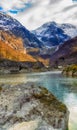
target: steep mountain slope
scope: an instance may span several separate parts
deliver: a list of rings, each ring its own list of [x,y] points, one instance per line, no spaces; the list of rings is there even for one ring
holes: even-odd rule
[[[10,60],[16,62],[14,61],[19,62],[39,62],[44,64],[44,61],[47,65],[47,60],[42,59],[39,55],[40,55],[40,51],[42,51],[43,47],[44,47],[42,43],[36,38],[34,34],[33,34],[20,24],[18,21],[7,15],[5,15],[1,13],[0,14],[0,60],[4,59],[6,61]],[[30,51],[34,53],[35,55],[31,54],[30,55]],[[36,50],[38,50],[38,54],[36,55]],[[11,65],[11,62],[10,63]]]
[[[33,34],[18,22],[18,21],[11,17],[7,15],[0,13],[0,30],[2,30],[10,32],[17,37],[19,37],[23,39],[24,45],[26,47],[34,47],[37,48],[35,47],[41,48],[43,44],[42,45],[41,41],[38,40],[34,34]]]
[[[59,45],[72,38],[76,36],[77,36],[77,28],[74,26],[70,24],[58,24],[54,22],[50,22],[48,23],[47,23],[36,29],[37,30],[32,31],[37,37],[41,42],[43,42],[45,46],[50,47]]]
[[[44,68],[44,65],[39,60],[28,54],[26,49],[23,44],[23,42],[21,38],[18,38],[14,35],[7,32],[1,30],[0,33],[0,73],[6,73],[15,72],[24,71],[29,72],[34,71],[32,72],[37,71],[39,71]]]
[[[59,47],[58,51],[55,52],[51,57],[51,62],[50,60],[51,65],[55,66],[53,65],[57,66],[60,65],[64,65],[77,64],[77,37],[74,38],[66,42],[62,45]]]
[[[3,31],[0,31],[0,61],[2,59],[6,59],[16,61],[29,61],[36,62],[36,61],[32,56],[27,54],[26,52],[26,48],[24,48],[22,39],[20,38],[18,38],[11,34]]]

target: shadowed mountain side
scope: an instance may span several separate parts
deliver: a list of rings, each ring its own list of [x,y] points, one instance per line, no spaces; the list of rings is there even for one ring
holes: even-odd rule
[[[72,39],[64,43],[64,44],[59,47],[58,51],[55,52],[51,57],[51,58],[50,62],[51,66],[55,66],[62,65],[62,66],[66,65],[77,64],[77,37],[76,37]]]

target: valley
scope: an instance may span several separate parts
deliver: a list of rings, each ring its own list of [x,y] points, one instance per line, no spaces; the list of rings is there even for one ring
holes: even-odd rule
[[[73,109],[77,108],[77,102],[76,104],[77,94],[77,78],[76,80],[77,74],[77,29],[74,25],[68,24],[59,24],[55,22],[49,22],[44,24],[40,27],[35,30],[31,31],[25,27],[18,21],[12,17],[6,14],[0,13],[0,100],[0,126],[1,130],[17,130],[21,130],[27,129],[28,126],[30,130],[34,129],[41,130],[67,130],[69,126],[69,130],[77,130],[76,120],[77,111],[71,110],[71,106]],[[73,101],[71,100],[72,94],[73,96]],[[72,102],[75,101],[74,107]],[[74,113],[74,116],[71,115]]]

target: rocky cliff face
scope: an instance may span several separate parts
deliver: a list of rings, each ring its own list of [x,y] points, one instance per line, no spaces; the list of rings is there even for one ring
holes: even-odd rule
[[[23,129],[27,130],[29,127],[29,130],[36,130],[34,129],[41,130],[60,130],[64,130],[68,129],[68,123],[69,113],[65,105],[64,105],[56,99],[53,95],[48,92],[48,90],[42,87],[38,86],[36,88],[36,85],[32,85],[32,83],[27,83],[29,84],[13,85],[0,85],[0,126],[1,130],[7,129],[12,130],[25,130]]]

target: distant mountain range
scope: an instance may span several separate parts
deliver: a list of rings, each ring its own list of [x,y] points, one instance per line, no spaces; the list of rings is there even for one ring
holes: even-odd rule
[[[35,63],[39,62],[44,64],[46,66],[50,66],[50,62],[52,64],[59,61],[55,61],[57,60],[61,57],[63,57],[63,59],[66,59],[67,56],[66,55],[70,56],[69,52],[73,53],[74,52],[72,46],[73,46],[73,42],[75,41],[75,47],[74,45],[75,55],[76,53],[76,42],[77,38],[76,37],[74,41],[73,37],[77,36],[77,29],[75,26],[68,24],[58,24],[54,22],[50,22],[43,25],[37,29],[33,31],[32,32],[27,29],[21,24],[18,21],[11,17],[7,15],[0,13],[0,60],[4,59],[5,61],[8,60],[14,61],[17,62],[30,62]],[[73,40],[72,42],[70,39],[73,39]],[[71,51],[69,50],[71,47]],[[71,63],[73,62],[68,62]]]
[[[45,46],[50,47],[50,48],[54,46],[57,46],[74,37],[77,36],[77,27],[74,26],[70,24],[58,24],[55,22],[50,22],[43,24],[43,25],[35,30],[32,31],[32,33],[34,33],[37,38],[42,42],[43,42]]]
[[[15,19],[7,15],[0,13],[0,30],[6,31],[9,32],[17,37],[18,37],[22,38],[24,45],[24,47],[29,48],[29,47],[32,48],[30,47],[35,48],[42,48],[55,46],[59,45],[72,38],[76,36],[77,36],[77,28],[74,26],[70,24],[57,24],[56,22],[52,22],[46,23],[37,29],[33,31],[32,32],[27,29]]]

